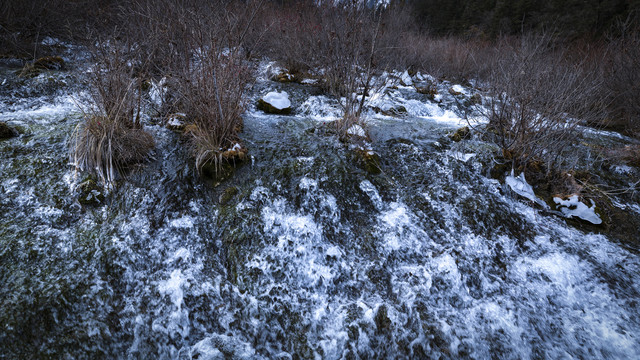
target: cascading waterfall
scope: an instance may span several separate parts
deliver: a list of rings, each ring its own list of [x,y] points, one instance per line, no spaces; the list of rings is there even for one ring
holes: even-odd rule
[[[73,103],[82,98],[80,85],[66,81],[68,74],[59,72],[12,85],[16,91],[3,90],[0,118],[21,129],[21,137],[0,142],[0,324],[0,354],[17,358],[29,356],[63,358],[253,359],[342,358],[640,358],[640,284],[640,261],[636,251],[607,236],[568,226],[563,219],[542,212],[519,200],[497,181],[487,178],[481,154],[466,156],[463,148],[446,143],[446,135],[463,121],[451,111],[400,88],[392,97],[406,107],[409,114],[401,119],[380,115],[370,120],[374,150],[381,155],[383,173],[374,176],[357,167],[352,151],[324,132],[321,124],[337,112],[329,98],[306,94],[303,86],[289,84],[287,89],[304,109],[294,116],[266,115],[250,107],[242,136],[253,160],[238,169],[233,177],[215,188],[198,178],[178,135],[148,119],[146,127],[156,140],[155,160],[132,173],[109,192],[101,205],[87,208],[77,203],[75,188],[82,179],[68,163],[66,139],[81,117]],[[49,92],[19,93],[45,80],[59,85]],[[237,187],[237,194],[224,204],[217,199],[229,187]],[[256,87],[256,93],[280,86],[263,80]],[[475,148],[487,146],[473,139]],[[14,79],[8,70],[1,76]]]

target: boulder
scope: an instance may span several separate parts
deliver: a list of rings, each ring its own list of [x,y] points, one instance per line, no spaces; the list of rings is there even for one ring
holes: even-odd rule
[[[382,114],[386,116],[394,116],[392,117],[406,115],[408,112],[405,106],[401,105],[395,105],[382,109],[384,108],[377,107],[373,107],[374,112]]]
[[[437,88],[434,83],[427,83],[425,84],[416,84],[415,87],[416,91],[421,94],[427,95],[432,101],[438,93]]]
[[[400,75],[400,84],[404,86],[413,86],[413,81],[408,71],[406,71]]]
[[[219,202],[222,206],[226,204],[239,192],[238,188],[234,186],[229,186],[231,187],[227,187],[219,197]]]
[[[276,91],[268,93],[258,101],[257,108],[267,113],[274,114],[290,114],[292,111],[291,102],[287,93],[283,91],[284,92],[274,92]]]

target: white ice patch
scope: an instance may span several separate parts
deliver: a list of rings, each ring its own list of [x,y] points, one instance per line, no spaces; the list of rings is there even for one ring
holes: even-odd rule
[[[384,212],[380,215],[381,225],[386,247],[391,250],[397,250],[415,240],[410,237],[405,239],[405,230],[411,227],[412,223],[406,207],[402,204],[396,202],[390,203],[390,209]]]
[[[536,196],[531,185],[528,184],[525,178],[524,171],[517,177],[514,176],[514,172],[512,168],[510,175],[505,178],[505,182],[514,192],[523,197],[529,200],[538,204],[544,208],[548,208],[548,206],[540,199]]]
[[[593,200],[591,200],[591,207],[588,206],[580,201],[578,195],[572,195],[566,201],[559,197],[554,197],[553,199],[564,216],[569,218],[576,217],[589,222],[597,225],[602,223],[601,218],[595,212],[596,206]]]
[[[433,266],[435,267],[434,271],[438,273],[444,278],[448,280],[449,284],[455,288],[460,288],[463,284],[461,275],[457,264],[455,260],[450,254],[446,253],[433,259]]]
[[[190,331],[189,309],[183,308],[184,300],[184,288],[188,286],[188,280],[178,268],[172,271],[169,279],[158,283],[158,289],[161,294],[170,297],[172,304],[174,308],[171,312],[168,319],[156,318],[152,324],[152,329],[157,332],[161,332],[169,334],[179,334],[184,338],[188,336]]]
[[[180,247],[174,254],[168,262],[171,263],[179,260],[186,261],[191,257],[191,252],[187,249],[183,247]]]
[[[615,165],[617,166],[613,166],[612,168],[616,173],[625,175],[634,173],[633,172],[633,168],[629,167],[631,166],[623,165]]]
[[[318,184],[317,180],[311,178],[305,177],[303,177],[300,181],[299,186],[301,189],[308,190],[313,190],[317,189],[318,185]]]
[[[339,258],[342,256],[342,252],[341,251],[337,246],[331,246],[327,249],[326,254],[329,257]]]
[[[356,125],[351,126],[347,131],[348,134],[361,137],[366,137],[366,134],[364,130],[360,125],[356,124]]]
[[[177,269],[171,273],[170,279],[163,281],[159,283],[158,288],[161,293],[165,295],[169,295],[173,304],[179,309],[181,309],[183,304],[184,294],[182,287],[186,281],[182,274],[181,270]]]
[[[291,107],[291,103],[289,99],[289,95],[285,91],[279,92],[273,91],[266,94],[262,99],[262,100],[279,110],[287,109],[287,108]]]
[[[258,73],[257,79],[263,81],[269,80],[270,79],[285,71],[285,69],[277,65],[276,61],[266,61],[260,63],[258,67],[257,73]]]
[[[190,349],[189,358],[196,358],[200,360],[221,360],[230,358],[235,359],[251,359],[255,358],[255,352],[251,345],[242,341],[237,337],[216,334],[206,338],[198,342]]]
[[[459,127],[464,125],[468,125],[468,121],[455,114],[453,111],[447,110],[443,110],[434,104],[430,104],[438,110],[432,114],[420,116],[422,118],[436,122],[448,124],[455,127]]]
[[[467,162],[472,158],[476,156],[476,154],[474,153],[465,153],[454,151],[450,152],[449,151],[449,156],[450,156],[456,160],[461,161],[466,163]]]
[[[228,151],[239,151],[243,148],[242,147],[239,143],[233,143],[235,144],[231,147],[226,150]]]
[[[41,43],[42,45],[51,46],[61,44],[63,44],[63,42],[56,38],[48,37],[48,36],[44,38]]]

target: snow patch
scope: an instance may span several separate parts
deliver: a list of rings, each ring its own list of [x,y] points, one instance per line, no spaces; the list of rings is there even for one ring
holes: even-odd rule
[[[289,95],[285,91],[277,92],[273,91],[266,94],[262,99],[262,100],[279,110],[282,110],[291,107],[291,103],[289,99]]]

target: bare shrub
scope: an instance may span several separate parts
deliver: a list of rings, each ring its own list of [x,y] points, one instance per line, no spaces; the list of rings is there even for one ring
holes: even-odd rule
[[[489,76],[490,90],[492,97],[487,107],[477,107],[489,121],[488,127],[506,158],[512,161],[514,166],[526,166],[534,160],[540,160],[546,163],[546,168],[551,169],[568,160],[561,156],[564,150],[579,133],[577,126],[579,121],[592,119],[598,116],[599,107],[591,105],[588,100],[592,98],[591,93],[599,85],[584,75],[580,66],[566,62],[561,51],[551,48],[552,41],[547,37],[523,37],[517,44],[507,41],[501,43],[500,53],[502,57]]]
[[[238,133],[242,130],[243,122],[241,115],[244,111],[245,101],[244,96],[251,73],[248,67],[237,52],[224,53],[219,49],[201,48],[198,60],[188,72],[184,74],[180,86],[181,101],[184,111],[195,126],[190,131],[191,140],[197,168],[201,171],[205,165],[210,164],[214,166],[215,172],[219,171],[224,161],[239,161],[244,159],[244,152],[240,151],[233,153],[227,152],[239,143]]]
[[[190,53],[190,60],[183,63],[179,70],[178,105],[187,116],[192,125],[188,131],[198,171],[210,165],[213,169],[213,175],[217,175],[225,164],[233,163],[244,159],[246,151],[240,144],[238,133],[242,130],[243,122],[241,115],[244,111],[246,92],[251,79],[251,69],[244,59],[243,39],[252,20],[256,14],[256,7],[249,10],[232,7],[221,0],[219,8],[206,10],[183,19],[191,32],[185,41]]]
[[[279,4],[271,2],[265,6],[259,21],[259,26],[264,29],[265,35],[253,40],[254,48],[273,59],[281,61],[286,68],[293,74],[311,69],[323,65],[321,60],[322,54],[318,51],[322,47],[320,43],[325,20],[322,15],[321,8],[310,1],[298,1],[292,4]]]
[[[381,21],[381,9],[368,7],[363,1],[349,0],[337,2],[298,1],[279,5],[272,2],[266,8],[262,22],[266,32],[263,43],[259,48],[273,59],[281,61],[291,73],[304,72],[311,69],[321,69],[323,73],[321,85],[326,92],[342,101],[343,117],[334,123],[339,137],[344,140],[349,138],[347,132],[355,124],[364,125],[362,114],[367,97],[373,85],[374,73],[379,70],[378,63],[380,52],[379,42],[384,28]]]
[[[100,46],[93,51],[96,62],[90,77],[91,95],[91,103],[89,108],[85,110],[85,120],[76,127],[72,136],[70,146],[70,157],[77,168],[97,175],[102,182],[111,183],[119,176],[123,175],[126,169],[147,159],[150,151],[155,145],[153,138],[143,128],[140,118],[142,107],[138,81],[132,77],[133,69],[128,65],[127,58],[131,48],[127,46],[112,45],[108,47]]]
[[[52,37],[63,39],[81,40],[86,38],[86,28],[103,29],[105,24],[111,22],[112,9],[119,0],[107,0],[98,2],[86,0],[67,1],[63,0],[7,0],[0,3],[0,55],[6,55],[35,58],[51,54],[41,42],[46,37]]]
[[[621,25],[621,35],[610,41],[608,54],[610,62],[606,68],[604,86],[612,98],[609,109],[610,109],[609,126],[629,135],[640,137],[640,26],[633,27],[629,22]]]
[[[340,139],[349,139],[349,130],[355,125],[365,126],[362,116],[367,96],[373,85],[375,66],[381,23],[380,16],[360,2],[353,0],[332,7],[326,6],[322,9],[325,22],[325,29],[321,33],[320,43],[321,47],[320,52],[324,57],[322,61],[325,67],[324,82],[325,89],[331,94],[342,99],[343,117],[334,123]]]

